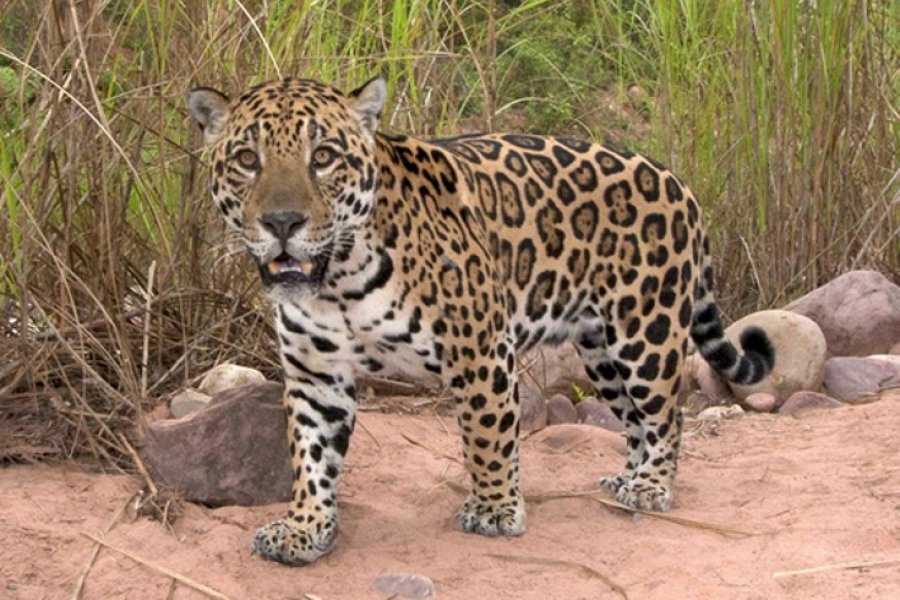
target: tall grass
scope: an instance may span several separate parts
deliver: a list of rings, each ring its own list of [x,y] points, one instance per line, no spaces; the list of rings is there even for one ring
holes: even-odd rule
[[[701,199],[714,240],[721,300],[731,314],[782,303],[852,267],[874,267],[900,280],[900,135],[896,107],[900,105],[898,9],[890,1],[702,0],[526,0],[519,2],[448,0],[98,0],[8,0],[0,6],[0,309],[0,458],[89,451],[109,464],[119,464],[126,451],[117,433],[155,403],[159,396],[192,381],[214,362],[231,359],[277,372],[267,315],[250,268],[207,201],[199,136],[184,112],[183,95],[195,83],[233,91],[289,72],[330,81],[348,90],[378,72],[388,80],[391,99],[382,123],[388,129],[432,136],[479,129],[509,129],[580,135],[648,151],[675,167]]]

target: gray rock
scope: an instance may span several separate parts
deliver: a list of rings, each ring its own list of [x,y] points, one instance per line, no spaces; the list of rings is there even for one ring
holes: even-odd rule
[[[552,425],[566,423],[575,423],[577,419],[577,414],[574,406],[570,400],[565,396],[561,394],[554,394],[547,402],[547,424]]]
[[[748,395],[744,400],[744,405],[755,412],[768,413],[772,412],[776,408],[777,400],[773,395],[763,392],[759,392]]]
[[[697,353],[692,361],[693,367],[692,373],[699,387],[699,390],[711,398],[714,404],[723,404],[733,399],[733,393],[727,382]]]
[[[520,383],[519,388],[520,412],[520,425],[521,431],[526,432],[534,431],[546,426],[548,413],[547,406],[543,393],[535,387]]]
[[[557,347],[549,348],[540,348],[527,353],[521,358],[521,364],[525,366],[539,388],[543,390],[545,397],[549,397],[555,394],[571,394],[574,384],[585,390],[593,390],[593,385],[585,371],[583,362],[574,347],[571,343],[565,343]]]
[[[758,383],[747,386],[729,384],[738,399],[743,400],[752,393],[762,392],[774,395],[779,406],[794,392],[802,390],[821,390],[823,369],[826,355],[826,344],[825,337],[815,322],[805,316],[785,310],[768,310],[751,314],[736,322],[726,329],[727,337],[736,343],[744,329],[750,326],[760,327],[768,334],[775,351],[775,365],[770,375]]]
[[[174,396],[170,402],[170,411],[173,417],[178,419],[200,410],[206,407],[210,401],[212,397],[193,389],[187,388]]]
[[[615,432],[620,432],[625,430],[623,423],[615,416],[608,404],[604,403],[593,397],[589,397],[575,405],[575,409],[578,423],[600,427],[607,430]]]
[[[809,317],[818,324],[826,338],[829,356],[860,356],[887,353],[892,346],[900,341],[900,286],[893,283],[876,271],[860,270],[846,273],[817,289],[789,304],[786,309]]]
[[[382,573],[372,583],[372,590],[381,594],[395,595],[416,600],[435,597],[436,593],[433,583],[428,577],[416,574],[388,573]]]
[[[821,393],[810,391],[798,391],[790,396],[788,399],[778,410],[779,414],[794,416],[813,410],[840,407],[841,403],[833,398]]]
[[[877,355],[863,358],[851,357],[837,357],[829,359],[825,364],[824,383],[829,393],[839,400],[851,403],[889,388],[900,386],[900,356],[886,355]]]
[[[214,367],[207,372],[200,384],[199,391],[210,396],[214,396],[224,391],[252,383],[262,383],[267,380],[258,370],[228,363],[224,363]]]
[[[158,484],[181,495],[189,500],[215,506],[236,504],[241,505],[259,505],[288,500],[291,496],[291,465],[285,430],[285,416],[282,404],[282,385],[271,382],[246,385],[218,394],[205,409],[180,419],[156,421],[148,426],[142,449],[144,460]]]

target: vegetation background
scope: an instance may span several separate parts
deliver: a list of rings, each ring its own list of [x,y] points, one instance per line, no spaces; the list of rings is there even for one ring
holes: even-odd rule
[[[252,270],[207,200],[199,134],[187,117],[183,98],[194,84],[234,91],[287,73],[326,80],[348,90],[378,72],[387,79],[391,98],[382,128],[433,136],[481,129],[573,134],[647,152],[676,169],[700,197],[713,238],[720,301],[729,317],[786,302],[851,268],[871,267],[900,280],[900,7],[890,0],[160,0],[1,0],[0,5],[0,413],[0,461],[89,453],[111,467],[129,463],[125,432],[163,394],[193,381],[216,361],[231,360],[278,373],[268,315]]]

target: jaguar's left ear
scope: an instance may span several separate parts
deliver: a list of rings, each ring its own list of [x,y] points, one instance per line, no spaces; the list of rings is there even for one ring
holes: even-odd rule
[[[191,115],[203,130],[205,143],[210,146],[220,137],[224,130],[229,114],[229,98],[222,93],[212,88],[198,87],[190,91],[187,97],[187,104]]]
[[[354,109],[364,129],[370,134],[374,134],[378,126],[378,122],[386,97],[386,86],[384,80],[379,76],[372,79],[357,89],[348,94]]]

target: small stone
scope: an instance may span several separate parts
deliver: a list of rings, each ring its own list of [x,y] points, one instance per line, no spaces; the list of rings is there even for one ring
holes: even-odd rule
[[[285,415],[282,403],[283,385],[271,382],[252,384],[229,390],[215,396],[205,408],[180,419],[161,420],[149,424],[142,447],[143,460],[160,486],[178,493],[185,499],[214,506],[229,505],[260,505],[289,500],[291,496],[291,461],[285,433]]]
[[[798,391],[790,396],[786,402],[778,410],[779,414],[793,416],[797,416],[801,414],[812,410],[828,408],[835,408],[841,406],[840,402],[824,394],[811,391]]]
[[[777,399],[771,394],[761,392],[748,395],[744,400],[744,404],[755,412],[768,413],[772,412],[776,408]]]
[[[739,405],[734,404],[729,406],[713,406],[705,409],[698,414],[696,418],[697,420],[706,421],[712,421],[731,418],[735,418],[743,415],[744,411]]]
[[[577,417],[577,422],[598,427],[615,432],[620,432],[625,430],[623,423],[615,415],[609,406],[593,397],[588,397],[574,406]]]
[[[829,393],[839,400],[850,403],[855,403],[859,400],[867,400],[885,389],[900,386],[900,357],[891,355],[876,355],[868,357],[837,357],[829,359],[825,364],[824,383]]]
[[[207,372],[200,384],[199,391],[209,396],[214,396],[224,391],[252,383],[262,383],[267,380],[258,370],[228,363],[223,363],[213,368]]]
[[[173,417],[178,419],[205,408],[209,403],[212,398],[208,395],[193,389],[189,388],[180,392],[173,397],[170,402],[170,410]]]
[[[548,414],[546,401],[543,394],[538,388],[525,384],[520,384],[519,389],[520,415],[520,429],[525,432],[535,431],[547,425]]]
[[[415,600],[435,597],[436,593],[433,583],[428,577],[416,574],[390,573],[383,573],[374,580],[371,587],[377,593],[403,597]]]
[[[574,406],[570,400],[565,396],[561,394],[554,394],[547,402],[547,424],[552,425],[564,423],[575,423],[577,419],[577,414]]]

